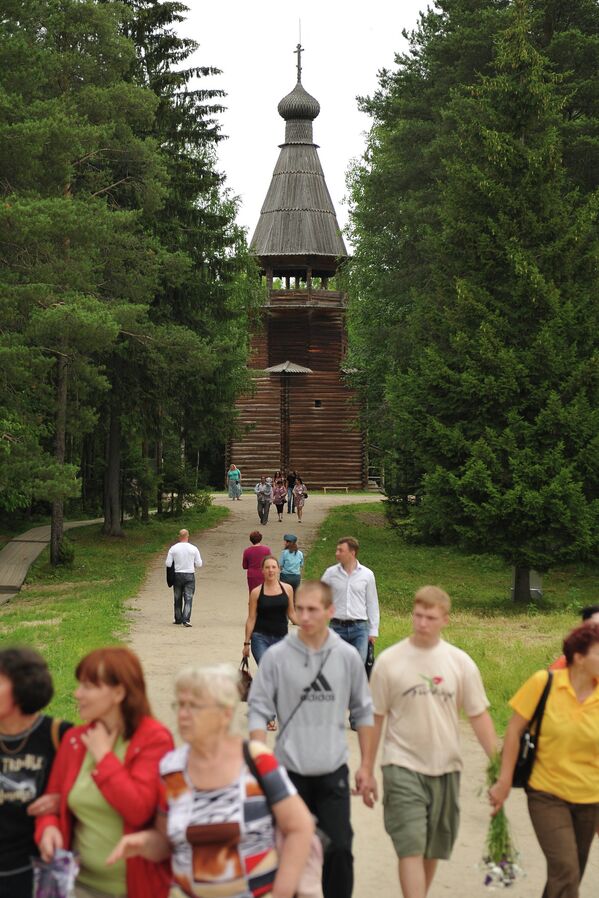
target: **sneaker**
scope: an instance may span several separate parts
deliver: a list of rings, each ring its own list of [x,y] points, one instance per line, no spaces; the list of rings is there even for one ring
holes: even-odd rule
[[[173,623],[173,625],[181,625],[182,623],[182,621],[174,620]]]
[[[183,626],[188,627],[192,627],[192,624],[188,621],[183,621],[182,624]]]

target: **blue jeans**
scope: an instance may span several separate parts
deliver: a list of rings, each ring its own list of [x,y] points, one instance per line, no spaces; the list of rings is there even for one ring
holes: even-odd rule
[[[285,637],[281,636],[276,636],[254,632],[251,637],[251,648],[252,654],[257,665],[259,665],[264,653],[273,645],[281,641]]]
[[[365,664],[367,656],[369,633],[369,622],[366,620],[359,620],[343,622],[343,624],[336,623],[334,619],[330,623],[331,628],[345,641],[356,648],[359,653],[363,663]]]
[[[190,621],[193,597],[195,589],[195,575],[188,573],[181,573],[175,572],[175,580],[173,588],[174,592],[174,617],[175,623],[183,624]]]

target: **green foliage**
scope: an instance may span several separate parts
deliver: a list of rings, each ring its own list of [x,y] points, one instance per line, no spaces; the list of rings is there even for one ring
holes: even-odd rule
[[[34,498],[58,502],[80,491],[85,508],[95,511],[105,505],[108,532],[120,532],[120,496],[124,495],[126,510],[146,519],[163,484],[163,459],[171,453],[180,457],[185,494],[193,491],[208,477],[206,462],[231,434],[234,398],[245,383],[249,312],[258,302],[258,280],[241,230],[235,225],[236,201],[229,195],[215,166],[222,91],[203,88],[201,79],[217,70],[186,63],[198,44],[178,35],[187,8],[179,2],[148,0],[104,4],[91,0],[8,0],[0,24],[0,344],[0,508],[26,507]]]
[[[212,506],[212,494],[206,490],[198,490],[190,497],[190,507],[199,513],[203,513]]]
[[[63,566],[70,567],[73,565],[75,554],[75,545],[68,537],[64,536],[59,540],[58,555],[59,564]]]
[[[399,58],[397,73],[382,75],[380,92],[364,105],[375,116],[368,155],[353,175],[354,237],[358,245],[351,276],[356,289],[351,339],[374,421],[373,435],[391,470],[389,497],[400,510],[409,491],[417,497],[414,519],[426,540],[459,544],[470,551],[494,551],[513,564],[545,570],[555,563],[590,556],[599,542],[597,451],[599,445],[597,275],[599,199],[579,157],[570,117],[582,106],[595,118],[578,122],[587,139],[598,133],[599,109],[596,87],[590,84],[588,62],[598,50],[599,20],[587,2],[569,4],[516,1],[508,5],[456,1],[422,17],[408,56]],[[564,46],[575,47],[570,69],[565,70]],[[428,115],[419,102],[421,97],[432,103]]]

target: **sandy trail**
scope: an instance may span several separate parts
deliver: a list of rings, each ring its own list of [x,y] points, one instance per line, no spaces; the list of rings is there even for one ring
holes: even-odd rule
[[[299,534],[300,548],[307,550],[316,537],[318,528],[329,510],[339,504],[374,501],[375,496],[323,496],[312,493],[306,504],[304,521],[300,526],[295,516],[285,514],[281,524],[274,513],[265,527],[259,527],[254,496],[246,495],[241,502],[232,502],[221,495],[215,501],[230,508],[231,516],[219,526],[191,538],[200,548],[204,565],[198,575],[192,617],[193,628],[187,629],[172,625],[172,591],[165,586],[164,555],[155,557],[139,595],[131,603],[131,645],[143,661],[155,714],[174,730],[174,716],[171,710],[173,676],[180,667],[191,661],[205,663],[226,660],[238,663],[241,657],[247,602],[246,578],[241,566],[242,551],[249,544],[248,533],[257,527],[264,533],[264,542],[278,556],[283,547],[283,534],[290,531]],[[465,724],[463,733],[465,767],[461,792],[462,822],[457,845],[450,863],[441,863],[429,898],[453,895],[473,896],[486,894],[481,874],[476,868],[482,852],[488,820],[487,804],[478,793],[484,778],[484,755]],[[371,811],[355,798],[352,805],[352,820],[355,832],[356,882],[353,898],[400,896],[395,854],[383,827],[381,804]],[[513,792],[508,808],[508,813],[527,874],[509,893],[514,898],[533,898],[541,895],[544,879],[544,863],[531,828],[523,795]],[[581,898],[592,898],[591,884],[599,877],[599,847],[596,839],[581,892]],[[356,771],[358,757],[357,736],[348,729],[351,770]],[[331,545],[331,563],[334,563],[334,549]]]

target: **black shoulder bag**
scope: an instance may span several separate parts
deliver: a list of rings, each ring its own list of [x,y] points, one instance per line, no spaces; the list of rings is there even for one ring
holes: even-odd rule
[[[548,671],[548,678],[536,708],[521,737],[518,755],[513,775],[512,786],[518,788],[526,788],[533,768],[541,725],[547,700],[550,692],[553,676],[552,671]]]

